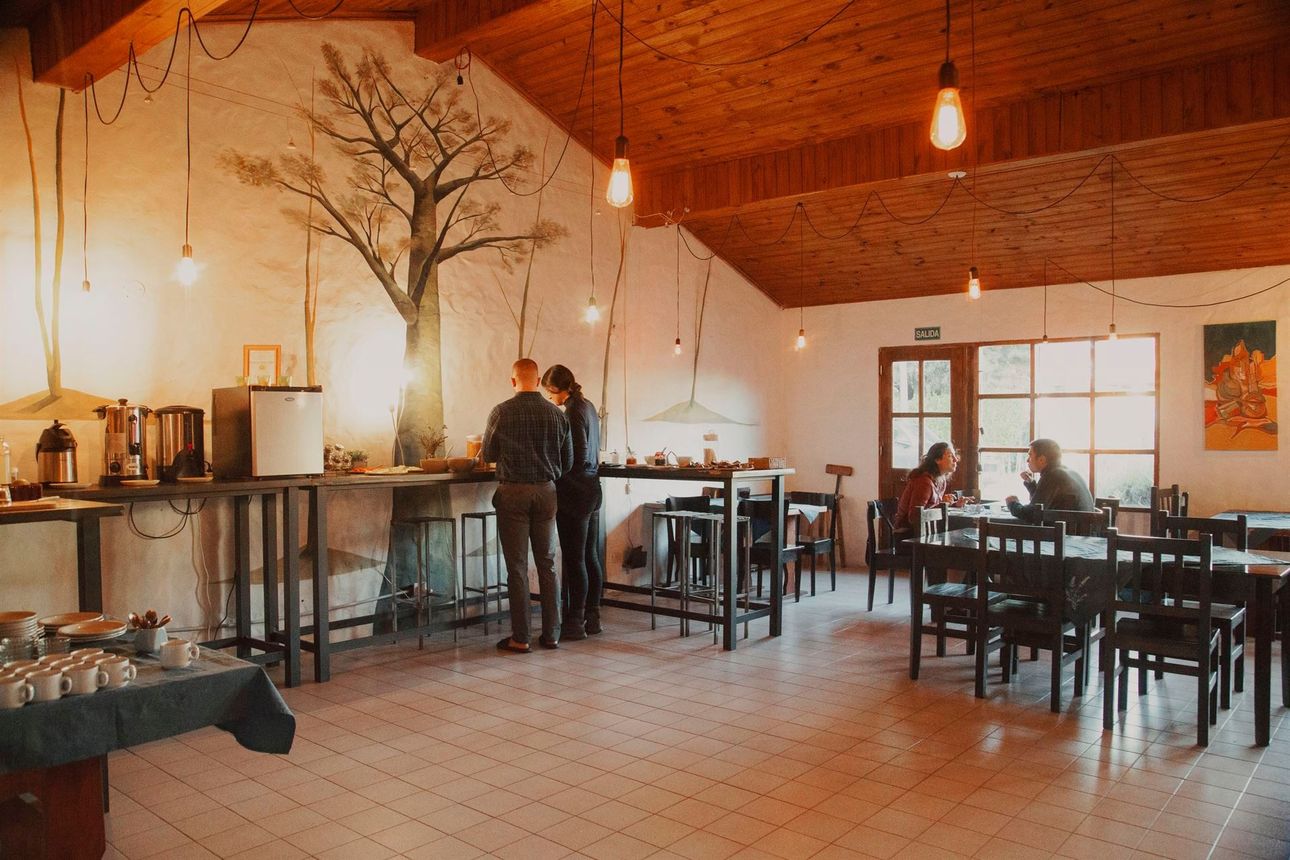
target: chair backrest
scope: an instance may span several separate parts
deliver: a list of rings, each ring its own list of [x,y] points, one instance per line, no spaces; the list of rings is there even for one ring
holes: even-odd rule
[[[1022,525],[994,520],[983,520],[979,526],[977,600],[983,612],[987,608],[990,591],[1002,592],[1039,603],[1045,616],[1060,617],[1069,599],[1068,579],[1073,575],[1065,564],[1065,548],[1066,524],[1060,520],[1050,525]],[[991,541],[998,541],[998,547],[991,546]]]
[[[1109,509],[1101,508],[1093,511],[1081,511],[1054,509],[1041,511],[1041,524],[1064,523],[1067,535],[1090,536],[1102,536],[1113,525]]]
[[[935,535],[943,534],[949,530],[949,522],[948,505],[943,503],[941,505],[920,510],[920,537],[924,538]]]
[[[1117,527],[1119,511],[1121,502],[1120,498],[1111,497],[1097,497],[1094,501],[1095,507],[1109,511],[1110,527]]]
[[[834,495],[841,498],[841,490],[842,478],[853,475],[854,471],[853,467],[836,464],[826,464],[825,470],[827,474],[831,474],[836,476]]]
[[[837,494],[803,491],[791,491],[786,494],[786,501],[793,503],[824,507],[827,513],[827,535],[829,539],[836,539],[837,523]]]
[[[1150,491],[1150,508],[1153,513],[1159,510],[1165,510],[1172,516],[1189,516],[1189,493],[1181,491],[1179,484],[1174,484],[1169,487],[1152,487]]]
[[[1107,563],[1116,565],[1118,575],[1105,577],[1108,593],[1107,603],[1113,617],[1116,612],[1134,612],[1143,620],[1158,620],[1177,623],[1195,623],[1199,631],[1210,631],[1212,608],[1212,577],[1211,538],[1206,534],[1195,540],[1153,536],[1122,536],[1112,529],[1107,536]],[[1187,597],[1194,601],[1193,606],[1183,606],[1180,597]]]
[[[867,502],[868,540],[866,546],[866,564],[871,566],[875,552],[893,548],[893,540],[895,529],[892,519],[898,506],[898,499],[875,499]]]
[[[1191,539],[1206,535],[1211,537],[1213,545],[1220,546],[1227,545],[1241,551],[1248,551],[1248,540],[1247,519],[1245,515],[1239,515],[1232,519],[1228,519],[1176,516],[1170,516],[1161,509],[1154,513],[1153,534],[1158,536],[1182,539]]]
[[[711,499],[705,495],[698,496],[668,496],[665,501],[665,511],[683,511],[703,513],[712,512]],[[698,519],[690,522],[690,533],[706,540],[711,532],[711,525]],[[669,521],[668,528],[669,551],[673,553],[677,551],[676,541],[677,537],[675,521]]]
[[[724,488],[720,487],[704,487],[702,491],[704,496],[708,498],[724,498]],[[736,490],[739,499],[745,499],[751,495],[751,487],[741,487]]]

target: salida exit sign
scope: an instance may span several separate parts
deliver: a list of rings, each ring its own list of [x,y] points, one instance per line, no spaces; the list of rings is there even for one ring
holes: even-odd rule
[[[914,341],[933,341],[940,340],[941,336],[941,328],[938,326],[931,326],[927,327],[918,327],[914,329]]]

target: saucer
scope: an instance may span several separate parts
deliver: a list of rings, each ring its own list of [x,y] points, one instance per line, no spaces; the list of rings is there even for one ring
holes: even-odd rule
[[[159,479],[124,479],[119,483],[124,487],[136,488],[143,487],[151,487],[156,486],[160,483]]]
[[[46,486],[52,489],[69,490],[89,489],[94,485],[84,482],[49,482]]]
[[[207,474],[209,475],[178,477],[176,480],[180,483],[191,483],[195,484],[200,483],[209,483],[213,481],[215,476],[212,474]]]

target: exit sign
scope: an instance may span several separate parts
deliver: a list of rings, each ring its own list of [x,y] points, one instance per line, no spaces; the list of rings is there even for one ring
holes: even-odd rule
[[[939,326],[931,327],[919,327],[914,329],[914,341],[929,341],[940,340],[941,336],[941,330]]]

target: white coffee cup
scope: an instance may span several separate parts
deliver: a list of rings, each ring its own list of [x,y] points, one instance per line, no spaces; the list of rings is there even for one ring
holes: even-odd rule
[[[54,669],[42,669],[29,674],[27,680],[34,690],[32,701],[39,702],[56,701],[71,690],[71,680],[65,676],[62,671]]]
[[[184,668],[192,661],[198,659],[200,651],[197,645],[181,639],[173,639],[162,644],[159,650],[162,666],[167,669]]]
[[[693,462],[693,458],[689,456],[682,456],[678,455],[676,459],[678,467],[687,467],[691,466]]]
[[[106,673],[108,678],[106,687],[110,689],[121,688],[137,678],[137,667],[129,661],[128,657],[117,655],[105,655],[94,660],[94,664]]]
[[[36,660],[26,659],[9,662],[4,665],[5,672],[17,675],[25,675],[43,668],[46,668],[47,664],[43,664]]]
[[[0,678],[0,709],[13,709],[18,708],[32,700],[35,691],[31,684],[27,682],[25,678],[15,675],[7,675]]]
[[[66,656],[61,659],[46,663],[44,668],[60,670],[66,672],[71,669],[82,665],[81,661]]]
[[[92,658],[100,656],[106,653],[103,648],[81,648],[73,651],[67,656],[74,660],[86,662]]]
[[[93,693],[108,683],[108,674],[95,664],[79,664],[64,671],[65,676],[70,679],[71,685],[68,695],[81,695]]]
[[[37,662],[41,665],[47,667],[59,661],[70,659],[69,653],[50,653],[39,658]]]

